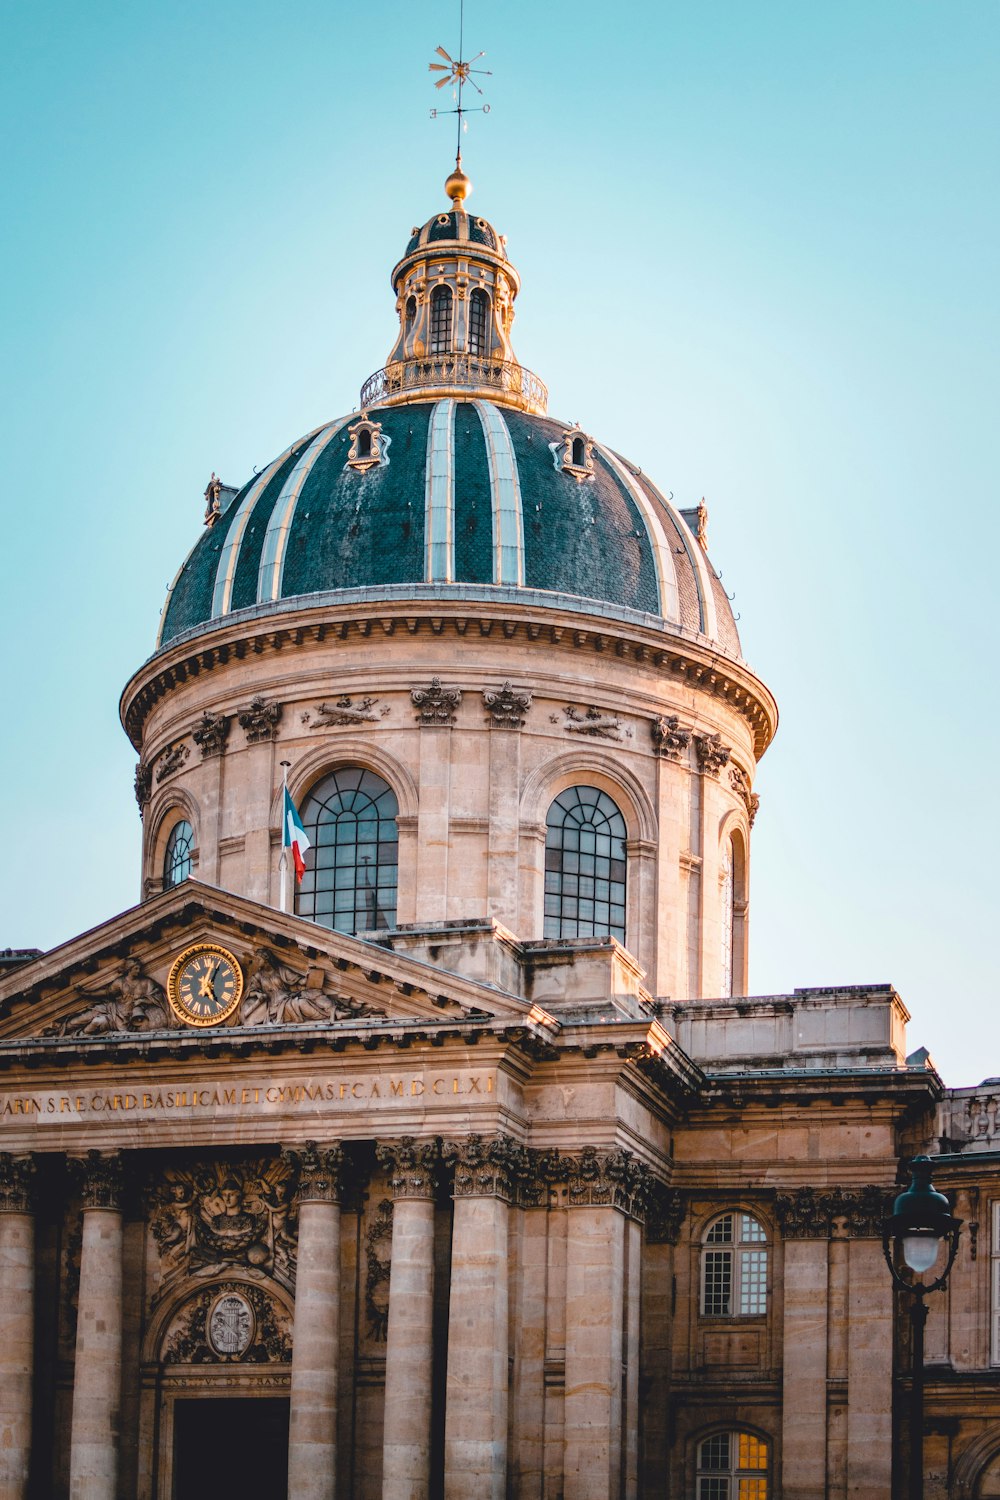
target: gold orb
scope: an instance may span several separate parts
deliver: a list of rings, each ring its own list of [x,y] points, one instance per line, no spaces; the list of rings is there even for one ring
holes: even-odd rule
[[[472,182],[462,169],[460,161],[446,180],[445,186],[446,194],[451,200],[455,209],[461,212],[465,211],[463,204],[466,197],[472,193]]]

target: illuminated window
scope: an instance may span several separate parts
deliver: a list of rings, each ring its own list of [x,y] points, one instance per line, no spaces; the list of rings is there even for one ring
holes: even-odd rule
[[[477,288],[471,292],[469,307],[469,354],[475,356],[481,356],[487,353],[487,329],[488,297],[485,291]]]
[[[611,936],[625,942],[626,846],[626,825],[621,811],[607,794],[592,786],[574,786],[561,793],[552,803],[547,818],[545,856],[544,937]]]
[[[703,1237],[701,1291],[701,1311],[704,1316],[735,1317],[759,1316],[766,1313],[768,1258],[766,1230],[755,1217],[745,1212],[730,1212],[714,1219]]]
[[[452,292],[448,286],[436,286],[433,291],[431,299],[431,325],[430,354],[442,354],[450,351],[452,346]]]
[[[697,1500],[768,1500],[768,1448],[765,1441],[749,1433],[735,1431],[715,1434],[703,1440],[698,1446],[697,1479]]]
[[[167,842],[164,858],[163,871],[163,884],[165,889],[173,887],[190,877],[192,870],[193,828],[187,820],[179,820],[172,829]]]
[[[315,785],[299,810],[310,844],[296,905],[298,914],[346,934],[395,926],[398,859],[397,798],[387,783],[371,771],[355,766],[340,768]]]

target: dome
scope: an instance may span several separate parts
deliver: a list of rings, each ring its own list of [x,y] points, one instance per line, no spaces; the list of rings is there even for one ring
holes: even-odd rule
[[[503,239],[486,219],[460,211],[452,210],[435,215],[420,228],[414,227],[405,252],[407,256],[426,246],[443,242],[455,242],[472,244],[506,257]]]
[[[700,637],[728,656],[739,657],[740,646],[729,602],[704,550],[703,511],[681,513],[636,466],[574,426],[468,393],[469,399],[410,400],[338,419],[301,438],[243,487],[217,512],[175,579],[164,610],[159,645],[216,627],[241,610],[259,614],[346,601],[362,592],[371,597],[522,597],[525,603],[642,619],[642,623]]]

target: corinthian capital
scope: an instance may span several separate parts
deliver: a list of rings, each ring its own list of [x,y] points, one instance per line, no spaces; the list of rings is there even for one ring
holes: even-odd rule
[[[84,1158],[70,1158],[68,1165],[81,1189],[82,1205],[84,1209],[117,1209],[121,1207],[124,1184],[122,1155],[118,1152],[103,1153],[97,1150],[89,1150]]]
[[[421,1140],[411,1136],[405,1136],[394,1141],[376,1143],[376,1156],[379,1164],[389,1170],[393,1198],[433,1198],[437,1181],[437,1171],[440,1165],[440,1151],[437,1139]]]
[[[307,1141],[297,1150],[283,1149],[282,1158],[298,1175],[298,1194],[300,1203],[309,1202],[320,1202],[333,1203],[339,1202],[344,1165],[344,1153],[338,1144],[318,1146],[316,1142]]]
[[[35,1170],[34,1158],[30,1155],[16,1156],[6,1152],[0,1152],[0,1211],[29,1212],[32,1206],[32,1189]]]
[[[504,1134],[487,1138],[475,1133],[461,1140],[446,1142],[442,1148],[442,1161],[454,1169],[454,1197],[500,1197],[510,1201],[518,1184],[530,1172],[531,1158],[527,1148]]]
[[[608,1206],[616,1208],[639,1220],[643,1220],[652,1180],[649,1170],[624,1148],[601,1152],[593,1147],[586,1147],[580,1152],[571,1156],[553,1152],[548,1158],[546,1169],[552,1182],[566,1184],[568,1207]]]

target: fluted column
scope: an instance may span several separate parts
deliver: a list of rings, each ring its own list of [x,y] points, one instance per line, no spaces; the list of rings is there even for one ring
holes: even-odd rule
[[[406,1138],[376,1146],[378,1161],[389,1168],[393,1200],[393,1214],[386,1353],[382,1488],[383,1500],[428,1500],[430,1480],[432,1401],[434,1241],[434,1196],[438,1151],[436,1143]]]
[[[35,1163],[31,1157],[16,1157],[0,1152],[0,1500],[22,1500],[27,1492],[31,1435],[34,1325],[34,1221],[30,1196]]]
[[[297,1151],[286,1151],[283,1156],[298,1169],[299,1222],[290,1399],[288,1474],[288,1500],[334,1500],[336,1487],[340,1280],[340,1211],[339,1190],[344,1155],[338,1145],[317,1146],[310,1141]]]
[[[445,1500],[504,1500],[506,1489],[509,1336],[508,1325],[508,1212],[512,1178],[525,1151],[503,1135],[488,1140],[475,1135],[444,1146],[444,1161],[454,1165],[454,1213],[449,1320],[447,1390],[445,1424]]]
[[[71,1430],[70,1469],[70,1500],[116,1500],[121,1381],[122,1303],[122,1164],[120,1154],[90,1151],[85,1159],[71,1163],[79,1178],[82,1191],[83,1222]]]

